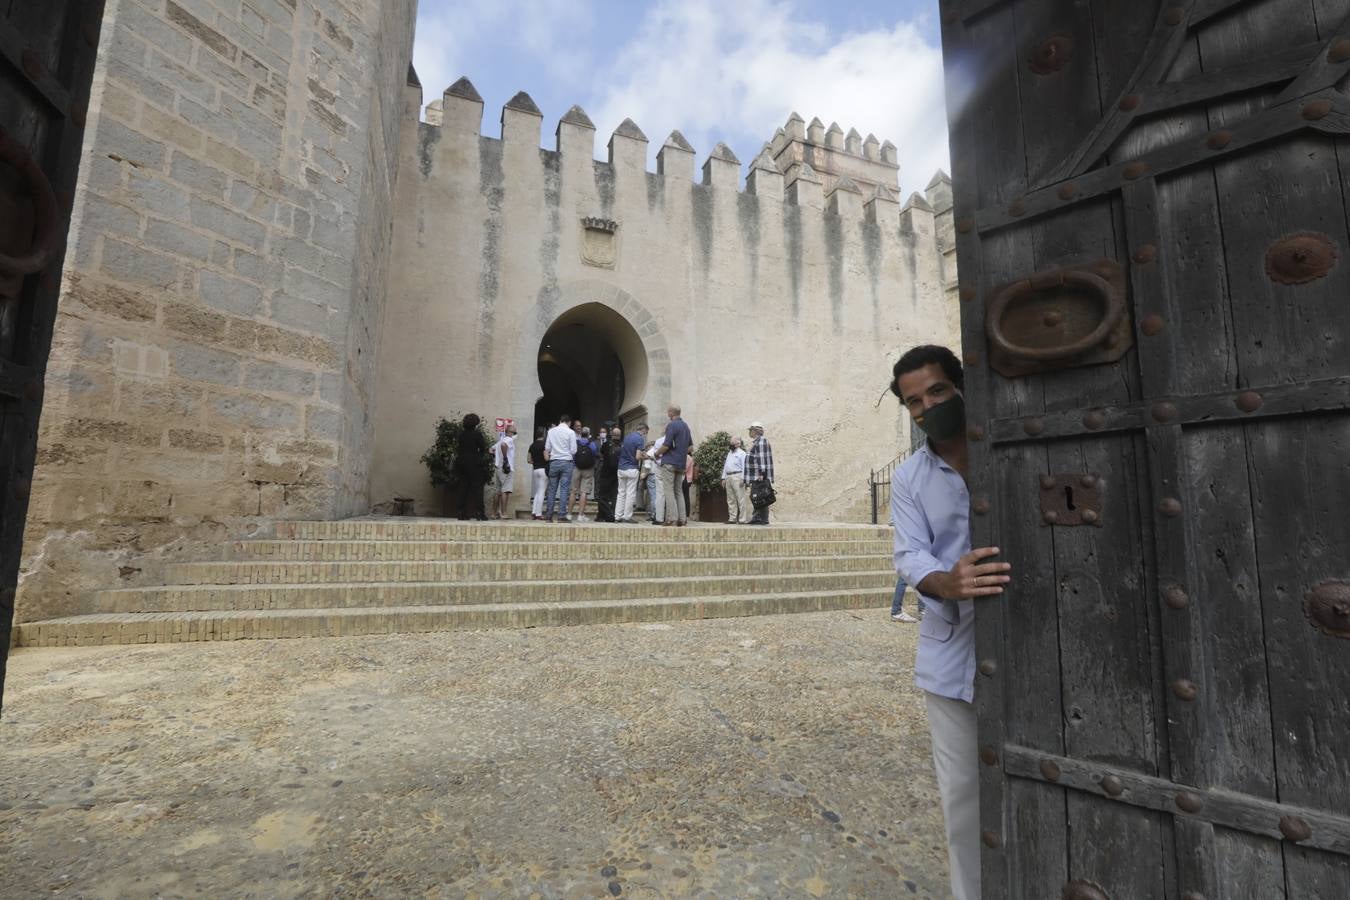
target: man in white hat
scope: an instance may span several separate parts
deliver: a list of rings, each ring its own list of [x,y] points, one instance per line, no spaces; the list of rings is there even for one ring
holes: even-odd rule
[[[752,444],[746,458],[744,471],[746,484],[749,486],[752,505],[757,492],[756,483],[765,482],[771,491],[774,478],[774,462],[771,448],[764,436],[763,422],[755,421],[749,427]],[[748,524],[755,525],[769,525],[768,504],[756,508]]]

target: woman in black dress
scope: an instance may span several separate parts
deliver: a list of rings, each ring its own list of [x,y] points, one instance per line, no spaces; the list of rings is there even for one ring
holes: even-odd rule
[[[458,516],[459,520],[472,519],[487,520],[483,496],[487,473],[485,458],[487,454],[486,444],[479,430],[480,419],[476,414],[470,413],[464,417],[454,463],[459,488],[458,505]]]

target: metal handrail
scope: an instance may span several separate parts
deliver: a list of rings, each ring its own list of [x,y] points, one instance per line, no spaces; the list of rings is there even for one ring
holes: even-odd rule
[[[871,472],[869,476],[869,489],[871,497],[871,516],[872,524],[879,524],[879,510],[889,505],[891,481],[895,468],[911,455],[912,450],[906,450],[882,467]],[[885,494],[884,501],[881,497]]]

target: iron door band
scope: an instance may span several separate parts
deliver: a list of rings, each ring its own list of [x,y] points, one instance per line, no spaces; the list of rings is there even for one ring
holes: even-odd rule
[[[990,366],[1007,378],[1068,368],[1118,361],[1134,342],[1126,307],[1127,301],[1124,268],[1114,260],[1104,258],[1088,263],[1044,270],[1001,286],[993,295],[986,312],[986,331],[990,345]]]

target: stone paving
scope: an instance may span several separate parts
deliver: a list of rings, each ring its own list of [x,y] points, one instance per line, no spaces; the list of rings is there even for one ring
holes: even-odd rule
[[[912,684],[915,627],[892,624],[884,608],[738,619],[201,645],[15,650],[0,729],[0,883],[5,897],[699,897],[945,897],[946,861],[921,696]]]

